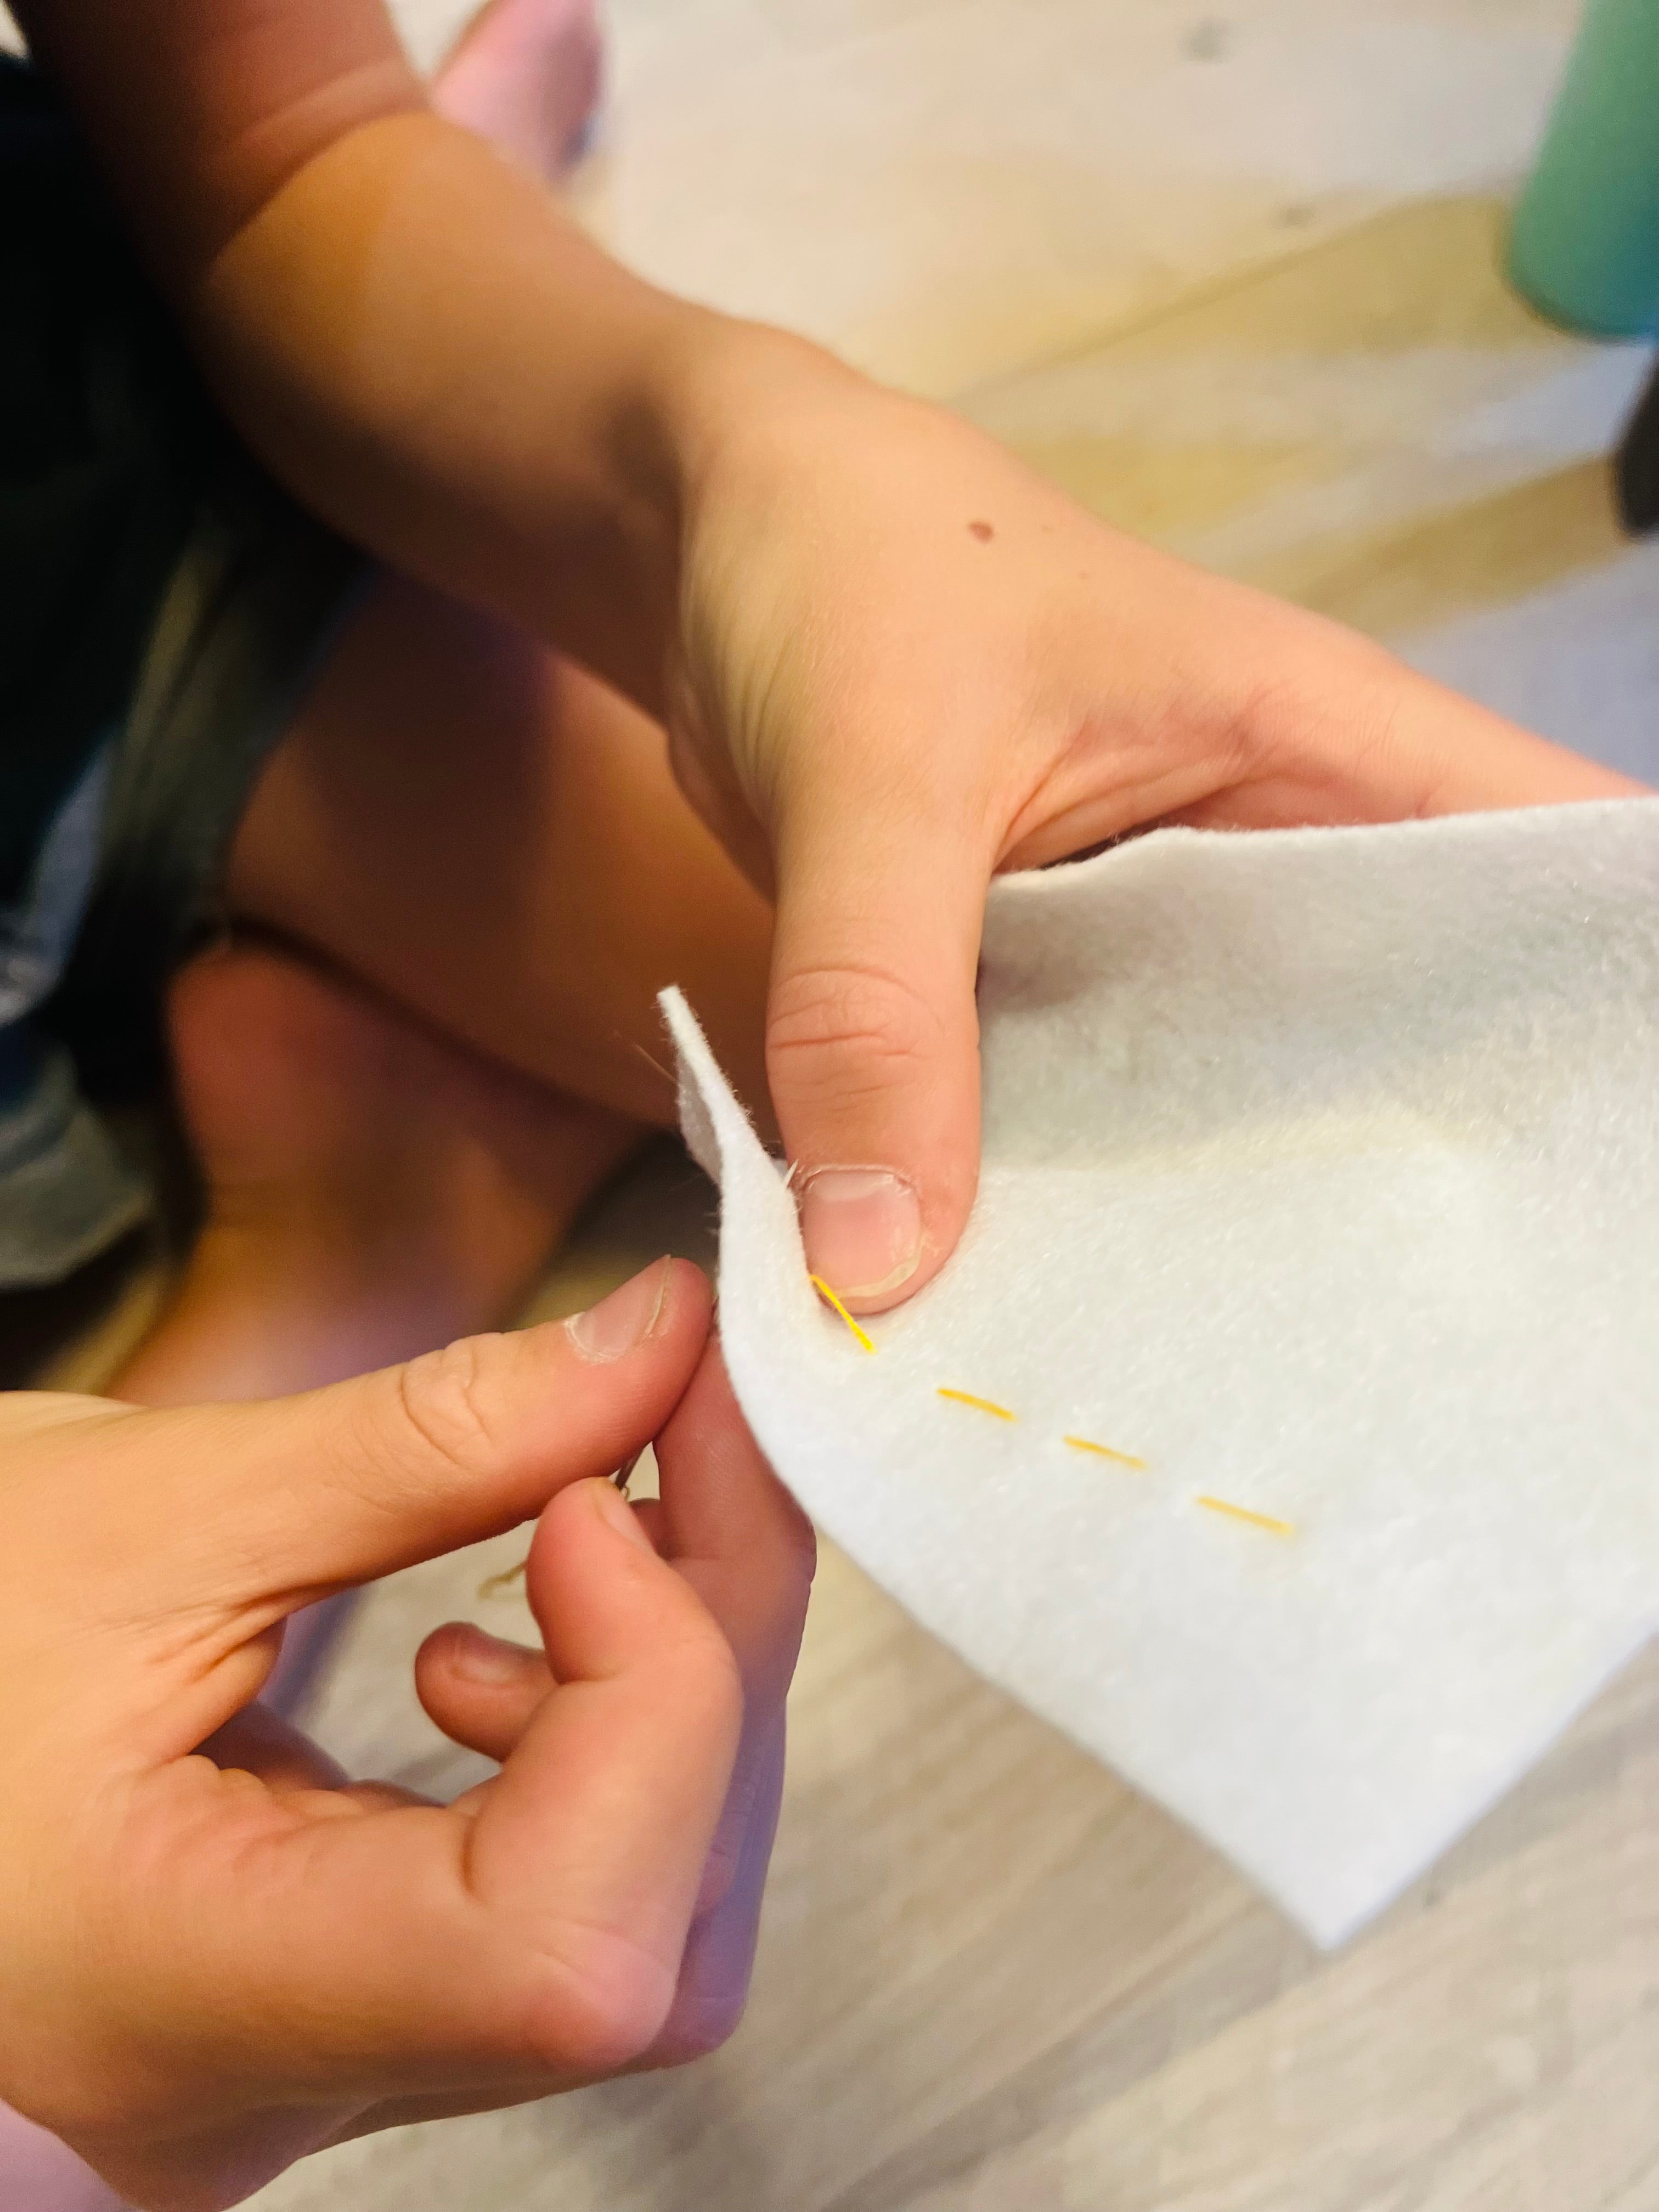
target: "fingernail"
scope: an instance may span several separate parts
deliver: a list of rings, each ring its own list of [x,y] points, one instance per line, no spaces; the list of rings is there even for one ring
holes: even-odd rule
[[[805,1182],[801,1204],[801,1224],[809,1267],[844,1297],[876,1297],[898,1287],[916,1270],[921,1250],[921,1212],[916,1194],[907,1180],[888,1170],[863,1168],[828,1168],[817,1170]]]
[[[470,1626],[465,1635],[456,1639],[448,1656],[452,1672],[480,1684],[500,1685],[518,1680],[527,1658],[533,1656],[526,1650]]]
[[[633,1507],[610,1480],[602,1480],[591,1484],[595,1507],[599,1516],[615,1533],[641,1548],[654,1553],[654,1549]]]
[[[611,1363],[623,1356],[655,1333],[664,1311],[672,1278],[672,1261],[666,1256],[630,1279],[593,1307],[567,1320],[564,1326],[574,1346],[583,1358],[593,1363]]]

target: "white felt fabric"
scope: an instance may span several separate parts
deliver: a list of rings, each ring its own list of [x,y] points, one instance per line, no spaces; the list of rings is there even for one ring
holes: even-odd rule
[[[726,1352],[743,1407],[777,1469],[824,1528],[936,1634],[1231,1855],[1321,1942],[1334,1942],[1376,1910],[1523,1771],[1659,1620],[1659,799],[1376,828],[1233,835],[1162,831],[1087,863],[999,883],[988,909],[983,957],[984,1152],[980,1199],[960,1249],[930,1289],[868,1328],[879,1349],[868,1357],[808,1286],[793,1202],[676,994],[664,1002],[680,1053],[687,1135],[722,1188],[720,1303]],[[1293,1522],[1290,1538],[1226,1518],[1195,1503],[1202,1492]],[[939,1397],[940,1385],[998,1401],[1019,1416],[1012,1425]],[[1069,1431],[1146,1459],[1140,1473],[1065,1445]]]

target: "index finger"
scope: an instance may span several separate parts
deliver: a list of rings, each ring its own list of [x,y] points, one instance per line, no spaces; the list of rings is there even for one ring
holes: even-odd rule
[[[623,1285],[591,1315],[507,1334],[472,1338],[396,1368],[270,1404],[206,1406],[120,1416],[128,1473],[100,1500],[97,1556],[123,1577],[135,1547],[154,1553],[156,1525],[170,1531],[163,1569],[146,1595],[154,1604],[199,1606],[207,1599],[268,1602],[273,1617],[325,1590],[355,1585],[532,1519],[562,1486],[609,1470],[662,1425],[686,1384],[706,1338],[711,1297],[701,1272],[685,1261],[664,1260]]]
[[[786,1685],[796,1656],[815,1562],[815,1540],[811,1523],[767,1464],[736,1401],[716,1334],[710,1337],[696,1373],[655,1445],[660,1491],[654,1531],[662,1552],[703,1599],[731,1644],[750,1692]]]

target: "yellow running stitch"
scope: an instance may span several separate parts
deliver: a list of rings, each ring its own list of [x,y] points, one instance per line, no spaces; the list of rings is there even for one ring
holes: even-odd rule
[[[877,1346],[849,1311],[836,1291],[820,1277],[811,1273],[808,1279],[813,1288],[842,1320],[863,1350],[872,1354],[877,1351]]]
[[[1134,1469],[1146,1471],[1148,1462],[1142,1458],[1120,1451],[1082,1437],[1067,1434],[1061,1439],[1066,1444],[1079,1450],[1098,1455]]]
[[[1010,1410],[988,1400],[956,1389],[941,1387],[936,1392],[942,1398],[961,1403],[1008,1422],[1017,1421],[1018,1416]]]
[[[1295,1523],[1232,1504],[1209,1495],[1199,1494],[1195,1503],[1208,1510],[1261,1528],[1271,1533],[1287,1537],[1296,1534]]]

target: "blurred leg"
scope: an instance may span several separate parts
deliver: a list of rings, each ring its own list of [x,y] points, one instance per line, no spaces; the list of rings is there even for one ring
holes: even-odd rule
[[[491,621],[413,584],[390,577],[359,611],[254,794],[230,857],[227,892],[234,911],[311,945],[447,1034],[562,1091],[660,1125],[675,1117],[655,994],[671,981],[682,985],[751,1108],[763,1109],[763,1018],[771,914],[679,795],[660,728],[597,681]]]
[[[182,1403],[270,1395],[307,1389],[393,1362],[511,1319],[583,1201],[641,1139],[640,1124],[560,1096],[453,1045],[353,985],[267,946],[242,945],[203,955],[173,985],[169,1024],[179,1105],[205,1190],[205,1218],[174,1297],[112,1389],[113,1395],[145,1403]]]
[[[593,0],[492,0],[471,22],[439,73],[433,92],[434,104],[453,120],[466,125],[516,157],[555,179],[582,150],[599,94],[603,71],[603,43]]]

